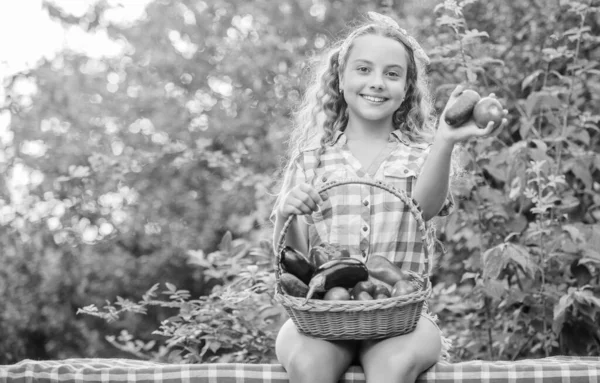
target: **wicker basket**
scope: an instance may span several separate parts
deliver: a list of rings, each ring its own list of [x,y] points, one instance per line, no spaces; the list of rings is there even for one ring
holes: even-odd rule
[[[348,179],[324,183],[318,192],[321,193],[337,186],[349,184],[364,184],[382,189],[396,196],[406,204],[417,221],[426,249],[421,288],[411,294],[383,299],[364,301],[334,301],[310,299],[305,303],[305,299],[291,296],[284,293],[280,284],[281,266],[280,255],[285,246],[285,236],[290,225],[295,216],[289,216],[281,231],[276,252],[276,264],[275,268],[276,280],[275,298],[284,308],[300,332],[306,335],[326,340],[347,340],[378,339],[402,335],[413,331],[421,315],[425,301],[431,294],[431,283],[429,279],[431,268],[430,259],[434,249],[433,237],[428,226],[422,218],[421,210],[413,199],[404,192],[382,182],[359,179]]]

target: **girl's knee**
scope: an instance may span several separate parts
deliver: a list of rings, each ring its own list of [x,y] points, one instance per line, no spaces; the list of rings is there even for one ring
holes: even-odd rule
[[[347,370],[353,359],[356,345],[351,342],[331,342],[310,338],[298,332],[292,322],[286,322],[281,328],[276,341],[276,352],[279,361],[286,370],[291,383],[306,382],[337,382],[343,373]]]
[[[285,366],[290,382],[329,382],[333,383],[337,382],[348,368],[352,360],[351,356],[343,355],[335,355],[329,352],[320,352],[317,350],[306,349],[304,350],[298,350],[289,356],[287,367]]]
[[[363,367],[367,381],[376,381],[380,383],[391,382],[397,383],[398,382],[410,383],[415,382],[419,375],[424,371],[422,361],[413,354],[409,352],[397,353],[394,355],[388,355],[377,360],[369,360],[367,363],[363,362]]]

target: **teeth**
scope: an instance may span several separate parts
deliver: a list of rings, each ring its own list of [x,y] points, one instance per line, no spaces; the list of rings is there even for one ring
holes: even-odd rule
[[[363,95],[363,98],[367,99],[368,101],[375,102],[382,102],[386,100],[385,98],[375,97],[371,96]]]

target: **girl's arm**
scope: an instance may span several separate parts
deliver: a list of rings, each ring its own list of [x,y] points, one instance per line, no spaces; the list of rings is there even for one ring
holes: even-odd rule
[[[445,109],[439,120],[437,132],[426,161],[420,173],[413,191],[413,197],[422,209],[424,220],[429,220],[439,213],[447,197],[449,186],[449,180],[452,152],[455,144],[473,137],[483,137],[502,130],[507,121],[505,117],[498,128],[494,129],[494,123],[490,122],[485,129],[480,129],[471,119],[459,127],[452,127],[446,124],[444,119]],[[450,99],[446,105],[446,110],[453,100],[461,94],[464,88],[460,84],[452,93]],[[509,113],[505,109],[503,114]]]
[[[304,254],[308,253],[309,246],[308,223],[297,217],[311,213],[317,209],[319,204],[323,202],[321,197],[312,185],[308,184],[306,175],[302,165],[302,161],[297,159],[290,162],[286,168],[282,187],[276,201],[271,215],[271,219],[274,223],[273,242],[274,249],[277,250],[280,235],[285,223],[290,215],[295,217],[291,222],[285,236],[286,240],[285,243]]]
[[[417,180],[413,193],[413,197],[421,208],[424,220],[426,221],[436,216],[442,208],[447,197],[449,186],[450,165],[454,144],[437,136],[436,137]]]
[[[286,233],[286,245],[290,246],[304,254],[308,254],[309,241],[308,240],[308,225],[296,216],[295,217],[290,224],[290,225]],[[277,211],[275,221],[273,241],[273,246],[276,251],[283,226],[287,219],[283,217],[281,213]]]

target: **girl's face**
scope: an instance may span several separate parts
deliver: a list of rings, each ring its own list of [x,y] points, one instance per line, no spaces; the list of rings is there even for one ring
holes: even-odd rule
[[[375,35],[364,35],[354,39],[340,83],[340,87],[343,91],[343,95],[348,107],[349,119],[359,119],[364,121],[381,123],[389,120],[390,127],[392,127],[392,116],[402,103],[406,94],[406,79],[408,64],[407,52],[401,43],[391,38]]]

